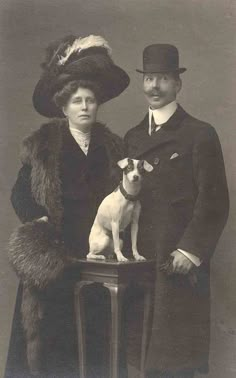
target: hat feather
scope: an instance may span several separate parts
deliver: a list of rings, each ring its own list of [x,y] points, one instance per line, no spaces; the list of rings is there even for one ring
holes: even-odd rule
[[[65,36],[65,37],[52,42],[47,46],[46,51],[45,58],[44,62],[41,63],[41,66],[44,71],[48,71],[49,70],[55,65],[57,65],[59,57],[65,54],[65,52],[69,45],[73,44],[73,43],[76,38],[75,36],[71,35],[70,35]]]
[[[94,47],[99,47],[104,48],[107,52],[108,55],[111,56],[112,50],[109,45],[107,41],[102,37],[100,36],[90,35],[90,36],[82,38],[75,39],[75,40],[72,45],[69,45],[65,51],[65,55],[60,57],[58,61],[59,66],[60,65],[64,65],[72,54],[76,52],[78,54],[82,51]]]

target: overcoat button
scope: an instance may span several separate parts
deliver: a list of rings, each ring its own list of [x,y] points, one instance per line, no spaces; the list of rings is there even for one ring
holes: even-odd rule
[[[158,159],[160,158],[156,157],[154,159],[154,164],[157,165],[158,165],[160,160]]]

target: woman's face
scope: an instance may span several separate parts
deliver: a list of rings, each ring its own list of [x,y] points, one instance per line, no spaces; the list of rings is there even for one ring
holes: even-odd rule
[[[69,125],[82,131],[87,131],[92,125],[92,124],[96,122],[96,118],[98,109],[98,104],[94,94],[91,90],[87,88],[79,87],[75,93],[71,95],[70,99],[69,99],[67,104],[63,108],[64,113],[67,117],[69,121]]]

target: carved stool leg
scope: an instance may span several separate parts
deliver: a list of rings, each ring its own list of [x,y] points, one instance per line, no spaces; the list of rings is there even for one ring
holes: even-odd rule
[[[150,323],[153,307],[153,287],[150,285],[145,285],[144,302],[143,326],[142,336],[141,355],[141,357],[140,378],[145,378],[145,363],[147,351],[148,343],[149,327],[151,326]]]
[[[86,378],[86,341],[85,343],[86,335],[86,326],[85,322],[84,305],[83,290],[82,290],[84,286],[92,284],[94,282],[86,281],[82,281],[78,283],[77,282],[75,289],[75,308],[76,318],[77,336],[78,344],[79,364],[80,378]]]
[[[119,285],[109,284],[105,283],[104,286],[107,287],[110,292],[111,298],[111,329],[110,352],[110,378],[119,378],[119,361],[120,357],[121,337],[121,314],[123,294],[126,287],[125,285]]]

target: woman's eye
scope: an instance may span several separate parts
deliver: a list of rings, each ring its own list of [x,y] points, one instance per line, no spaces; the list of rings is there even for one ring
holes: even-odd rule
[[[89,104],[94,104],[96,102],[95,99],[91,98],[89,98],[88,101]]]

